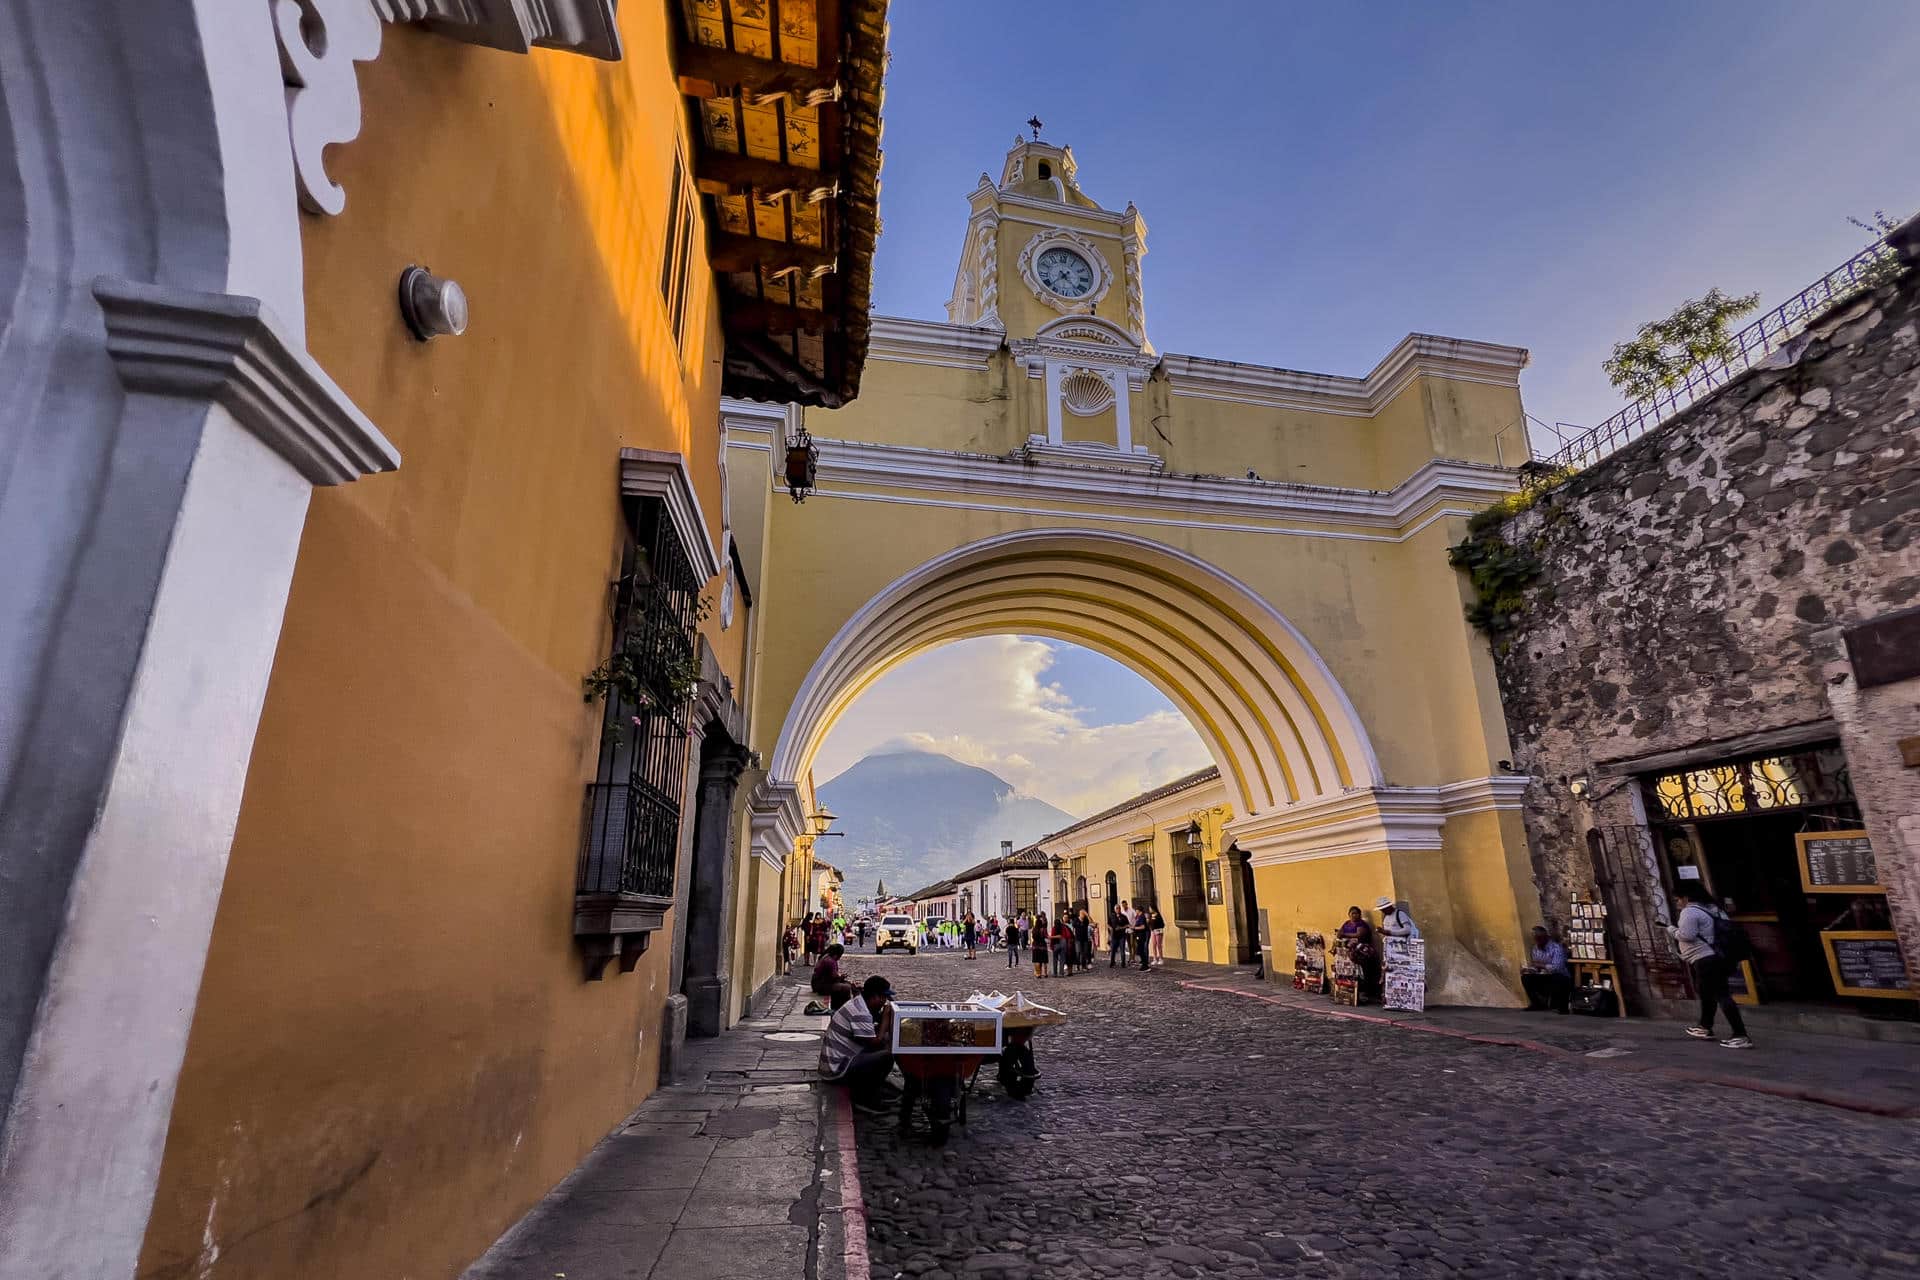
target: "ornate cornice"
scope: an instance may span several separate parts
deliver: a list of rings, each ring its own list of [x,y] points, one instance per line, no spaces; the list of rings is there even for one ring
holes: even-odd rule
[[[890,317],[875,317],[872,323],[868,353],[872,359],[946,367],[984,370],[991,358],[1007,341],[1001,329],[947,324]]]
[[[754,854],[765,864],[777,870],[781,868],[805,832],[805,815],[798,787],[789,783],[780,783],[767,778],[756,787],[749,801],[751,842]]]
[[[370,0],[375,11],[386,22],[420,22],[451,39],[521,54],[537,47],[577,53],[604,60],[620,60],[622,53],[615,12],[615,0]]]
[[[1049,306],[1068,315],[1091,314],[1092,308],[1105,298],[1113,284],[1113,273],[1103,250],[1091,239],[1082,233],[1066,228],[1054,228],[1040,232],[1027,241],[1017,259],[1017,268],[1022,279],[1033,293]],[[1056,293],[1041,282],[1037,275],[1036,262],[1039,255],[1054,247],[1069,248],[1087,260],[1098,276],[1094,287],[1084,296],[1070,298]]]
[[[1404,530],[1438,510],[1460,505],[1473,509],[1511,494],[1519,485],[1512,471],[1483,464],[1432,460],[1390,491],[1365,490],[1270,481],[1167,475],[1135,475],[1119,471],[1089,469],[1098,464],[1090,453],[1082,457],[1080,469],[1025,465],[1025,457],[970,454],[877,443],[816,438],[820,453],[818,477],[822,486],[860,484],[1030,504],[1037,501],[1125,507],[1200,522],[1209,518],[1286,520]],[[1052,448],[1032,455],[1036,460],[1051,455]]]
[[[1262,406],[1355,416],[1374,416],[1417,377],[1425,376],[1517,388],[1519,375],[1530,359],[1526,349],[1420,334],[1409,334],[1363,378],[1319,374],[1176,354],[1162,356],[1161,365],[1168,377],[1170,393]]]
[[[1275,865],[1371,852],[1433,851],[1443,847],[1443,827],[1449,819],[1477,812],[1520,809],[1529,778],[1523,775],[1499,775],[1431,787],[1383,787],[1353,790],[1230,821],[1225,829],[1231,840],[1247,853],[1253,866]]]
[[[281,0],[272,0],[272,15],[285,85],[289,135],[299,200],[309,212],[333,215],[343,211],[346,192],[325,172],[325,148],[357,139],[361,126],[360,96],[355,63],[376,59],[383,37],[380,21],[366,0]]]
[[[105,318],[107,345],[122,384],[132,391],[183,397],[202,397],[220,404],[315,486],[339,484],[399,467],[400,453],[332,380],[306,350],[290,341],[283,326],[258,299],[226,294],[196,292],[102,276],[92,286]]]
[[[721,561],[693,488],[685,459],[682,454],[624,447],[620,452],[622,492],[628,495],[661,500],[700,582],[704,584],[721,572]]]

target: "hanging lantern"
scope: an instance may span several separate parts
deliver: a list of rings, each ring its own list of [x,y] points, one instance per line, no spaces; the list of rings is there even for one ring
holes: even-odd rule
[[[815,488],[819,452],[809,433],[803,426],[787,440],[785,476],[790,493],[795,503],[803,502],[807,494]]]

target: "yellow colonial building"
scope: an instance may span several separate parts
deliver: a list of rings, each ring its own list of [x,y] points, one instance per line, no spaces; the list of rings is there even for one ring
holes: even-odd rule
[[[1103,864],[1130,897],[1132,869],[1100,854],[1151,835],[1163,901],[1192,889],[1170,841],[1196,835],[1209,861],[1222,863],[1221,900],[1181,946],[1222,961],[1251,953],[1255,903],[1276,935],[1335,924],[1349,905],[1386,893],[1410,903],[1429,941],[1430,991],[1440,1001],[1509,1001],[1526,925],[1538,914],[1518,808],[1524,781],[1501,771],[1510,754],[1488,648],[1463,619],[1463,584],[1445,555],[1470,513],[1512,491],[1525,432],[1518,385],[1523,349],[1412,333],[1361,377],[1313,373],[1159,351],[1148,332],[1147,223],[1135,207],[1106,208],[1084,190],[1070,149],[1023,137],[973,190],[945,321],[874,317],[862,398],[838,409],[780,408],[730,400],[723,406],[735,535],[757,596],[751,741],[767,769],[753,800],[764,833],[802,825],[798,783],[834,720],[888,667],[949,640],[995,633],[1032,634],[1088,646],[1138,671],[1184,711],[1216,761],[1217,777],[1163,797],[1164,805],[1069,837],[1061,851],[1106,893]]]

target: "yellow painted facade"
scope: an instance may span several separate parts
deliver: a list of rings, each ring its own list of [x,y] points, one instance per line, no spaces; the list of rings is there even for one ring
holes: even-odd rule
[[[555,51],[503,54],[407,25],[387,25],[378,59],[358,67],[362,133],[329,161],[349,196],[343,214],[302,219],[310,351],[405,456],[398,472],[313,494],[176,1101],[139,1274],[209,1278],[457,1275],[655,1087],[676,960],[674,911],[631,970],[586,982],[573,930],[584,786],[594,780],[603,710],[582,700],[582,678],[609,653],[609,582],[621,575],[623,448],[681,458],[707,538],[726,556],[720,416],[723,330],[702,224],[691,227],[684,319],[676,332],[662,287],[676,160],[689,154],[688,110],[671,65],[673,7],[620,5],[622,58],[607,62]],[[733,1010],[772,973],[756,960],[782,920],[780,869],[755,858],[745,796],[734,817]],[[472,305],[468,333],[423,344],[407,334],[395,303],[395,280],[412,263],[459,282]],[[729,624],[717,607],[699,628],[735,692],[748,688],[752,620],[742,592]],[[680,829],[683,866],[692,840],[696,741]]]
[[[1510,491],[1524,450],[1518,349],[1413,334],[1363,377],[1336,377],[1162,353],[1146,337],[1145,226],[1137,211],[1107,212],[1084,195],[1066,150],[1023,140],[1009,154],[1001,182],[976,189],[947,323],[876,319],[862,398],[841,410],[805,410],[803,423],[820,446],[818,489],[796,506],[773,475],[758,493],[764,532],[752,564],[765,636],[754,675],[752,720],[772,791],[804,773],[832,721],[885,669],[932,646],[975,634],[1035,634],[1087,646],[1127,664],[1161,689],[1193,722],[1222,772],[1207,840],[1244,853],[1275,936],[1335,924],[1348,906],[1387,893],[1410,902],[1430,940],[1435,999],[1498,1003],[1513,999],[1525,925],[1537,914],[1518,813],[1521,785],[1496,764],[1510,754],[1488,651],[1463,618],[1463,583],[1445,557],[1471,512]],[[798,423],[754,405],[726,404],[730,465],[768,467]],[[1116,835],[1075,853],[1096,879],[1115,866],[1124,842]],[[1224,930],[1211,924],[1178,945],[1224,962]],[[1155,873],[1170,885],[1172,846],[1156,827]],[[1064,296],[1038,277],[1050,265],[1068,293],[1092,277],[1084,297]]]

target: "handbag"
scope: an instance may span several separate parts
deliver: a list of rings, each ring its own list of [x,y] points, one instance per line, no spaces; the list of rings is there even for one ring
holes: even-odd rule
[[[1618,1016],[1618,995],[1612,990],[1602,986],[1586,985],[1575,989],[1569,998],[1569,1009],[1571,1013],[1590,1016],[1607,1017]]]

